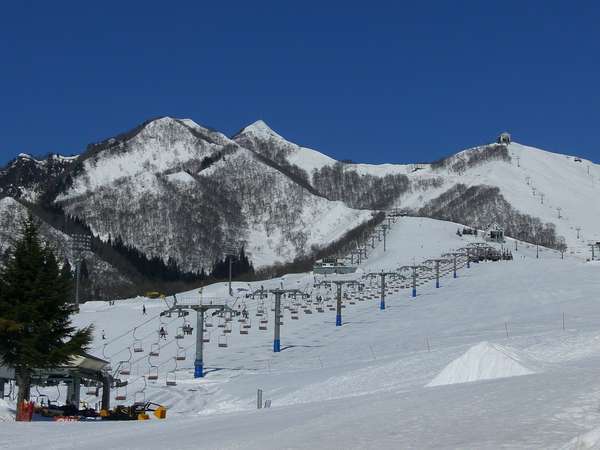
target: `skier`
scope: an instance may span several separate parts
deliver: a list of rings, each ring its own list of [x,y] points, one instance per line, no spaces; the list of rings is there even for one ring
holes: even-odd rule
[[[162,325],[159,331],[159,337],[166,340],[166,334],[167,334],[164,328],[163,329]]]
[[[143,306],[142,311],[143,315],[146,315],[146,308],[144,303]]]
[[[101,332],[101,336],[102,340],[106,340],[105,332],[103,329]]]

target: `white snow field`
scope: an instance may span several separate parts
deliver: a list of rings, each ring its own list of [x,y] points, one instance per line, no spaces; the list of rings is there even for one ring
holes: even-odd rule
[[[446,274],[437,290],[433,281],[418,287],[418,296],[412,299],[409,288],[388,293],[386,310],[380,310],[376,286],[366,288],[370,298],[361,301],[353,295],[345,302],[342,327],[335,327],[335,312],[299,309],[299,320],[292,320],[290,309],[284,309],[280,354],[272,352],[273,326],[272,298],[264,302],[269,316],[268,331],[258,330],[258,299],[227,299],[235,309],[244,301],[252,319],[249,335],[242,335],[235,319],[227,348],[218,348],[218,320],[214,318],[204,356],[206,378],[193,379],[194,334],[179,340],[173,339],[184,319],[175,317],[162,319],[169,336],[160,343],[159,358],[147,356],[157,337],[163,301],[141,298],[118,301],[113,307],[103,302],[86,303],[75,321],[78,325],[95,324],[95,339],[91,353],[109,359],[115,371],[120,361],[129,359],[132,367],[125,404],[142,397],[169,407],[167,419],[140,422],[58,423],[28,423],[0,422],[0,448],[15,449],[287,449],[525,449],[590,448],[598,442],[600,421],[600,266],[566,255],[564,260],[554,251],[542,249],[538,260],[534,248],[520,242],[514,261],[478,263],[460,269],[456,279]],[[472,242],[456,235],[457,224],[405,217],[392,227],[384,254],[381,242],[361,268],[361,273],[420,262]],[[247,284],[234,282],[234,290],[279,287],[312,289],[313,274],[292,274],[276,280]],[[203,302],[222,301],[228,289],[224,283],[204,288]],[[264,400],[271,400],[272,408],[256,410],[256,389],[264,389]],[[198,292],[178,295],[181,302],[198,301]],[[186,359],[174,365],[179,346],[184,349]],[[144,353],[128,353],[134,343],[143,345]],[[42,391],[54,400],[59,394],[55,388]],[[176,374],[176,386],[166,386],[166,379]],[[82,393],[83,399],[95,404],[99,399]],[[144,379],[157,369],[158,381]],[[0,403],[0,416],[9,407]],[[142,304],[146,304],[148,315],[142,316]],[[508,241],[505,248],[514,248],[514,241]],[[101,340],[101,330],[105,330],[106,342]],[[330,294],[322,289],[326,302]]]
[[[394,174],[406,174],[415,184],[436,179],[443,183],[437,187],[413,188],[401,196],[397,206],[404,208],[419,208],[457,184],[469,186],[485,185],[498,187],[506,200],[518,211],[538,218],[544,222],[555,223],[557,235],[564,237],[571,253],[586,258],[590,256],[589,242],[600,242],[600,229],[596,226],[600,212],[600,202],[596,201],[600,193],[600,165],[578,157],[548,151],[514,142],[507,146],[511,162],[492,160],[459,172],[449,169],[433,169],[430,164],[345,164],[346,170],[353,170],[360,174],[379,176]],[[289,141],[271,129],[262,121],[258,121],[242,130],[243,135],[261,142],[271,144],[285,150],[287,161],[305,170],[309,175],[325,166],[333,166],[337,161],[318,151],[303,147]],[[472,149],[466,149],[450,157],[453,162],[462,160]]]

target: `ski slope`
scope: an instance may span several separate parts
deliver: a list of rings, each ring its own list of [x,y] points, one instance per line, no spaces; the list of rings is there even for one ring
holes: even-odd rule
[[[253,324],[247,336],[239,334],[240,324],[234,321],[227,348],[218,348],[213,324],[210,343],[206,344],[204,358],[207,374],[203,379],[193,379],[193,349],[195,334],[176,341],[173,337],[185,319],[175,317],[162,319],[169,334],[155,363],[159,376],[156,382],[142,380],[151,368],[147,353],[157,337],[163,301],[140,298],[118,301],[113,307],[103,302],[85,303],[75,321],[78,326],[94,323],[96,330],[92,353],[109,358],[114,368],[139,338],[145,352],[133,355],[127,403],[138,395],[169,407],[167,420],[138,423],[0,423],[0,448],[22,449],[43,446],[48,449],[88,448],[251,449],[290,448],[399,449],[449,448],[472,449],[522,448],[557,449],[599,426],[600,379],[597,375],[600,358],[600,304],[597,300],[600,266],[544,249],[537,260],[534,249],[521,243],[513,261],[472,264],[470,269],[461,268],[456,279],[446,275],[439,290],[432,281],[420,287],[414,300],[406,288],[387,294],[387,309],[380,311],[378,297],[345,301],[342,327],[335,327],[333,311],[307,313],[300,309],[299,320],[292,320],[290,310],[284,310],[281,353],[272,353],[273,317],[270,298],[266,301],[269,317],[268,331],[257,330],[259,299],[245,299],[244,289],[283,287],[312,290],[313,274],[291,274],[281,278],[252,284],[233,283],[238,299],[228,298],[226,284],[211,285],[202,291],[202,302],[228,301],[234,309],[245,302]],[[391,227],[385,253],[379,241],[356,275],[428,259],[468,244],[472,238],[456,236],[456,224],[427,219],[404,218]],[[176,369],[177,386],[166,387],[165,380],[173,371],[178,342],[187,354]],[[264,398],[273,401],[271,409],[256,410],[256,389],[264,389]],[[200,300],[199,291],[179,294],[180,302]],[[466,364],[449,376],[448,366],[455,369],[458,361]],[[368,293],[377,292],[377,285],[366,284]],[[82,394],[82,398],[93,403],[99,400]],[[320,293],[327,299],[331,295],[325,288]],[[142,315],[142,304],[146,304],[147,316]]]
[[[600,164],[574,156],[547,151],[512,141],[507,148],[512,161],[489,160],[459,173],[447,168],[434,168],[429,164],[383,164],[379,165],[344,163],[345,170],[354,171],[361,175],[370,175],[380,177],[393,174],[405,174],[411,182],[411,189],[401,195],[396,206],[418,210],[431,200],[436,198],[457,184],[472,186],[485,185],[498,187],[506,200],[519,212],[539,218],[542,222],[555,224],[557,235],[564,237],[571,254],[587,259],[590,255],[589,242],[600,242],[600,229],[597,224],[597,219],[600,215],[600,204],[597,200],[600,190]],[[300,167],[310,176],[315,170],[334,165],[337,161],[318,151],[300,146],[289,141],[271,129],[262,121],[258,121],[239,132],[241,136],[256,143],[257,147],[272,147],[281,149],[288,163]],[[456,162],[462,159],[474,149],[466,149],[448,158]],[[431,186],[426,182],[437,180],[441,185]]]
[[[583,257],[590,257],[590,252],[587,243],[600,241],[600,230],[597,221],[600,216],[600,204],[597,200],[600,190],[600,166],[590,161],[571,156],[550,152],[513,142],[507,146],[512,159],[510,163],[502,161],[491,161],[467,170],[463,174],[449,173],[441,173],[444,179],[444,187],[415,195],[410,195],[402,202],[405,207],[419,207],[426,201],[435,197],[454,184],[462,183],[467,186],[484,185],[497,186],[507,201],[520,212],[539,218],[543,221],[555,224],[557,234],[564,237],[571,253]],[[430,168],[416,173],[415,177],[429,177]]]

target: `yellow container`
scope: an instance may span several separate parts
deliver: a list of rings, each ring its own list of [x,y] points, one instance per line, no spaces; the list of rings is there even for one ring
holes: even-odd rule
[[[161,406],[154,411],[155,418],[156,417],[159,419],[165,419],[166,417],[166,413],[167,411],[165,407]]]
[[[149,418],[148,414],[144,413],[139,413],[137,419],[140,420],[149,420]]]

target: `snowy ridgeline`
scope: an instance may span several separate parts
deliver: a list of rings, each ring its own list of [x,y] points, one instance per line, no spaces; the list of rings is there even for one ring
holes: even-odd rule
[[[144,123],[126,133],[88,147],[80,157],[50,156],[44,160],[21,155],[0,172],[0,192],[23,201],[38,202],[54,220],[55,227],[75,217],[102,239],[118,239],[148,256],[174,261],[183,272],[207,269],[231,247],[244,247],[256,268],[294,261],[330,244],[370,219],[372,210],[399,207],[418,215],[452,221],[484,229],[495,221],[512,237],[556,248],[564,243],[571,254],[589,258],[589,243],[600,241],[595,219],[600,213],[600,204],[596,201],[600,183],[600,168],[591,162],[513,143],[507,145],[489,144],[465,150],[433,164],[388,164],[374,165],[335,160],[318,151],[289,142],[259,120],[231,138],[186,119],[164,117]],[[126,285],[132,283],[130,267],[116,269]]]
[[[131,357],[131,373],[126,394],[129,400],[142,390],[147,399],[168,405],[168,421],[140,424],[70,424],[68,443],[57,424],[33,424],[37,431],[24,438],[16,423],[0,426],[0,441],[10,448],[29,448],[43,444],[47,448],[107,447],[150,448],[262,448],[436,448],[486,449],[507,448],[577,448],[597,442],[599,432],[586,433],[600,424],[600,382],[596,372],[600,361],[600,304],[595,300],[599,266],[543,249],[538,260],[534,248],[521,244],[512,262],[479,263],[459,270],[458,278],[443,276],[439,290],[431,282],[420,287],[414,300],[407,289],[388,292],[386,310],[379,310],[378,285],[367,283],[368,300],[346,300],[342,327],[334,327],[334,312],[300,309],[297,320],[292,319],[290,310],[284,309],[281,354],[272,353],[272,298],[264,300],[269,321],[267,330],[258,330],[261,299],[244,298],[243,294],[262,285],[267,289],[277,287],[311,289],[313,274],[298,274],[259,283],[234,283],[233,288],[242,297],[231,306],[237,308],[243,302],[250,314],[249,334],[240,334],[243,325],[235,321],[225,349],[219,346],[221,333],[216,316],[207,331],[204,359],[207,376],[203,379],[192,378],[195,335],[174,339],[185,319],[158,317],[165,306],[161,301],[139,298],[115,303],[93,302],[84,305],[75,322],[79,326],[95,323],[96,331],[92,353],[109,359],[114,368],[128,357],[134,339],[141,339],[145,352]],[[411,219],[393,226],[385,254],[380,243],[358,274],[430,258],[472,242],[473,237],[455,235],[456,225],[427,219]],[[227,297],[227,284],[214,284],[202,290],[203,301],[220,301]],[[161,342],[160,356],[150,361],[147,355],[161,325],[168,331],[167,339]],[[256,391],[260,387],[273,407],[256,412]],[[181,301],[199,301],[197,291],[179,294]],[[158,368],[158,381],[142,381],[154,365]],[[327,301],[333,293],[324,288],[317,292]],[[187,359],[175,363],[174,358],[182,348]],[[175,375],[177,386],[166,386],[166,379]],[[46,393],[53,399],[59,394],[50,388]],[[88,402],[97,402],[94,396],[83,396]],[[142,315],[142,304],[146,304],[147,316]]]

